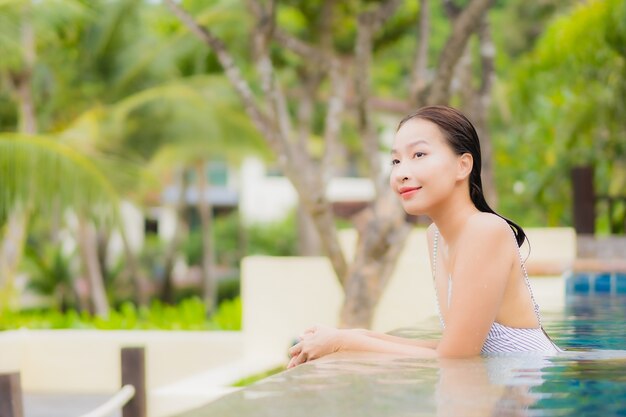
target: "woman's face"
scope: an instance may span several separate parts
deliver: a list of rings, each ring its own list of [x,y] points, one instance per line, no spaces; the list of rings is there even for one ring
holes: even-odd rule
[[[427,120],[415,118],[403,124],[396,134],[391,154],[392,166],[390,178],[390,184],[393,190],[400,196],[403,207],[406,212],[413,215],[427,214],[435,207],[451,195],[458,181],[459,163],[459,158],[452,150],[439,127],[435,124]]]

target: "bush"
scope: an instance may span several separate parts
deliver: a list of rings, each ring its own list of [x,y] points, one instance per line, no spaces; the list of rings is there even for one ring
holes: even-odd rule
[[[108,319],[93,316],[86,312],[79,313],[75,310],[69,310],[64,313],[54,310],[27,311],[19,312],[4,311],[0,316],[0,330],[5,330],[22,328],[39,329],[76,329],[131,330],[145,329],[158,330],[241,330],[241,302],[239,297],[223,302],[211,317],[206,317],[204,303],[197,297],[189,298],[174,306],[167,305],[157,301],[152,302],[149,307],[137,307],[132,303],[128,302],[122,303],[119,309],[111,310]]]
[[[214,221],[214,236],[216,259],[218,265],[231,267],[237,275],[219,280],[217,297],[219,305],[227,300],[232,300],[240,295],[240,278],[237,270],[241,257],[247,255],[292,256],[297,254],[297,229],[295,212],[288,216],[283,220],[272,223],[255,224],[250,226],[244,231],[245,239],[240,238],[238,213],[234,212],[227,215],[216,217]],[[191,231],[182,245],[184,256],[189,265],[199,265],[202,260],[202,236],[199,229]],[[198,295],[198,288],[177,289],[176,300]],[[245,240],[245,247],[241,247],[243,240]]]
[[[227,300],[232,300],[240,296],[240,279],[238,275],[234,277],[220,280],[218,283],[218,292],[217,296],[218,300],[218,305],[222,303]]]
[[[273,256],[289,256],[296,255],[298,243],[297,224],[295,211],[282,220],[270,223],[259,223],[248,226],[243,232],[245,239],[241,237],[238,213],[234,212],[227,215],[219,216],[214,219],[213,228],[215,247],[215,260],[218,265],[236,267],[239,263],[241,256],[259,254]],[[186,260],[189,265],[199,265],[202,260],[202,235],[200,229],[195,229],[190,232],[182,245],[182,249]]]
[[[265,224],[256,224],[249,227],[247,231],[247,236],[248,244],[246,254],[251,255],[288,256],[292,256],[297,255],[298,239],[298,230],[295,212],[293,212],[282,221]]]

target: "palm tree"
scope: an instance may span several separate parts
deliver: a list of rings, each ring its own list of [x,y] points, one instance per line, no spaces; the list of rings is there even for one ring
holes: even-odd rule
[[[113,223],[102,221],[100,216],[104,202],[90,200],[96,187],[69,187],[76,179],[63,180],[62,173],[53,176],[43,168],[21,175],[28,166],[24,161],[24,147],[35,149],[34,155],[54,155],[72,150],[72,156],[92,177],[107,180],[109,192],[97,196],[110,196],[109,204],[115,209],[104,217],[116,218],[118,200],[139,194],[141,175],[130,175],[128,162],[111,161],[114,154],[117,160],[150,161],[164,145],[179,144],[181,148],[193,144],[202,144],[194,154],[204,157],[223,157],[219,147],[228,144],[233,151],[242,145],[231,138],[254,138],[255,134],[221,78],[184,76],[206,72],[207,54],[178,28],[172,33],[168,28],[173,18],[157,5],[131,0],[80,2],[51,0],[27,5],[37,36],[29,38],[29,47],[38,53],[33,72],[43,75],[31,105],[19,107],[32,110],[29,117],[39,123],[41,132],[56,132],[35,136],[4,134],[5,144],[17,150],[3,154],[5,167],[13,173],[11,186],[2,191],[8,196],[2,200],[3,221],[26,211],[15,209],[17,203],[39,211],[45,202],[44,196],[53,197],[60,202],[55,210],[70,208],[79,214],[79,238],[83,241],[81,258],[95,288],[101,288],[101,267],[96,256],[94,227],[110,227]],[[9,52],[0,64],[0,76],[6,78],[24,67],[18,26],[13,24],[22,13],[20,0],[0,2],[0,51]],[[135,281],[139,298],[145,292],[135,257],[121,228],[127,262]],[[16,239],[8,221],[2,248],[21,249],[24,238]],[[233,13],[225,9],[204,14],[198,19],[211,22]],[[25,236],[27,220],[26,216],[19,222],[19,236]],[[189,61],[201,63],[190,69],[186,65]],[[32,178],[30,189],[21,179]],[[93,296],[102,305],[104,296]],[[53,183],[45,181],[57,178]]]
[[[39,123],[42,131],[62,130],[77,116],[103,98],[110,100],[120,96],[123,85],[137,89],[142,83],[130,84],[137,79],[148,82],[155,77],[146,77],[146,71],[138,71],[136,67],[149,68],[150,61],[141,60],[142,55],[130,54],[125,58],[136,56],[137,60],[128,66],[128,59],[121,63],[118,57],[124,53],[126,45],[134,45],[128,40],[139,39],[129,29],[143,27],[137,24],[138,11],[142,4],[134,0],[104,1],[86,3],[77,0],[36,2],[8,0],[0,3],[0,48],[3,58],[0,64],[0,77],[5,79],[15,93],[20,132],[35,134]],[[30,200],[25,200],[22,207],[14,209],[8,219],[3,241],[0,246],[0,268],[2,279],[11,282],[19,261],[29,216]],[[78,118],[82,123],[76,135],[76,126],[72,126],[73,144],[84,150],[92,147],[94,133],[84,131],[84,127],[98,126],[86,116],[98,114],[93,110]],[[94,255],[83,255],[89,275],[99,275]],[[80,212],[82,237],[91,242],[90,222],[82,217],[87,212]],[[33,92],[33,74],[40,74],[39,91]],[[80,245],[82,249],[92,253],[91,245]],[[57,141],[60,136],[42,135]],[[102,280],[97,276],[91,280],[98,284]],[[124,75],[127,69],[132,71],[133,76]],[[33,189],[33,196],[41,190]],[[102,294],[97,297],[104,304]],[[102,286],[94,283],[91,288]],[[12,200],[3,200],[5,205]],[[59,93],[50,95],[52,90]],[[46,100],[36,100],[43,96]]]
[[[16,209],[26,207],[43,215],[55,215],[57,209],[70,209],[78,213],[83,213],[83,219],[88,215],[95,216],[100,222],[118,222],[118,195],[112,184],[94,162],[80,153],[50,136],[12,133],[0,133],[0,176],[2,183],[0,190],[0,224],[4,224]],[[97,314],[107,315],[108,307],[101,282],[92,279],[90,283]],[[6,306],[12,305],[12,282],[4,275],[1,305]],[[87,250],[93,246],[85,239],[87,256],[93,256],[93,251]]]
[[[202,270],[202,291],[208,312],[216,306],[216,282],[214,276],[214,247],[212,235],[213,209],[208,197],[210,184],[207,180],[207,161],[219,159],[227,161],[231,166],[235,166],[251,153],[266,155],[265,149],[258,135],[239,107],[237,102],[221,76],[196,76],[146,90],[129,97],[117,104],[112,114],[119,126],[125,126],[120,120],[132,117],[132,113],[157,101],[174,112],[158,128],[160,137],[154,141],[160,144],[155,150],[143,148],[142,152],[148,156],[152,153],[147,169],[152,177],[167,175],[174,177],[178,195],[175,210],[177,214],[174,236],[169,243],[165,258],[165,278],[162,289],[162,298],[169,303],[173,300],[171,278],[175,255],[181,242],[183,230],[183,215],[186,202],[185,192],[189,184],[188,177],[193,174],[197,197],[196,206],[199,217],[203,245]],[[126,141],[133,141],[132,134]]]

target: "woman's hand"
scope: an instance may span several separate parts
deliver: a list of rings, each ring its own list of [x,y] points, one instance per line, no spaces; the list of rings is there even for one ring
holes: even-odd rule
[[[346,335],[346,330],[342,330],[330,327],[322,326],[315,326],[306,329],[300,337],[300,341],[289,350],[289,354],[291,359],[287,367],[291,368],[308,361],[313,360],[334,352],[341,350],[343,343],[343,339]]]

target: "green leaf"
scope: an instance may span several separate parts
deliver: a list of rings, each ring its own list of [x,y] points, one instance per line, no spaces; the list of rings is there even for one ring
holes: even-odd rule
[[[118,200],[118,196],[112,185],[104,174],[93,161],[49,136],[35,136],[12,133],[0,133],[0,223],[5,219],[9,211],[18,207],[31,208],[44,213],[48,212],[56,201],[63,208],[73,208],[79,210],[84,210],[106,216],[113,214]]]

